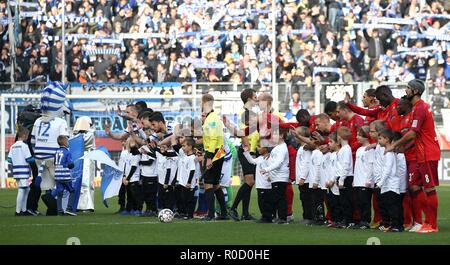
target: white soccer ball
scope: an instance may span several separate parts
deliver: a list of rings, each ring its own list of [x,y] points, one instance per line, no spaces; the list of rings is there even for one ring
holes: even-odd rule
[[[166,223],[172,222],[172,221],[174,217],[174,213],[169,209],[163,209],[159,212],[158,217],[158,218],[161,222]]]

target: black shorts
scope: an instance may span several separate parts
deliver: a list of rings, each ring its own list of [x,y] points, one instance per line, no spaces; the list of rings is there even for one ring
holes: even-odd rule
[[[213,162],[211,168],[205,172],[204,179],[204,183],[207,184],[218,185],[220,182],[222,170],[222,168],[224,161],[224,157],[221,158]]]
[[[238,158],[242,167],[244,177],[246,175],[251,175],[255,176],[256,170],[256,165],[254,165],[248,162],[244,155],[244,151],[242,147],[241,145],[238,150]]]

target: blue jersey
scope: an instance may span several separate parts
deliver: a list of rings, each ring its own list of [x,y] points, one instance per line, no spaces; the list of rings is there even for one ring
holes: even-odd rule
[[[68,149],[65,147],[61,147],[56,151],[54,160],[55,166],[55,180],[58,181],[62,181],[71,180],[71,177],[69,165],[73,164],[72,158],[70,153]]]

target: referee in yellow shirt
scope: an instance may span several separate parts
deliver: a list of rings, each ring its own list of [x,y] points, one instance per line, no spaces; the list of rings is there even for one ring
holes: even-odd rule
[[[224,193],[220,187],[220,180],[223,162],[225,153],[223,148],[224,142],[224,133],[223,131],[224,127],[220,116],[215,113],[213,108],[214,98],[211,94],[205,94],[202,98],[203,143],[205,152],[205,156],[206,170],[204,178],[204,185],[206,198],[208,209],[208,216],[204,218],[205,221],[220,220],[224,220],[228,219]],[[221,215],[217,218],[215,218],[215,197],[216,197],[221,208]]]

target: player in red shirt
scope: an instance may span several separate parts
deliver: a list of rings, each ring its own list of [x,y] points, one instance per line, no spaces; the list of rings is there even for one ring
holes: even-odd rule
[[[376,88],[375,93],[376,97],[380,104],[379,108],[368,109],[362,108],[347,102],[347,104],[351,110],[360,115],[368,116],[377,120],[381,120],[388,121],[389,118],[393,116],[397,116],[396,108],[398,99],[393,97],[391,89],[387,86],[383,85]]]
[[[358,128],[364,125],[364,121],[361,116],[360,116],[356,114],[348,107],[346,103],[342,101],[338,103],[338,109],[337,107],[339,118],[342,120],[346,122],[346,128],[347,126],[350,130],[352,134],[351,138],[349,140],[349,144],[352,150],[353,158],[355,161],[356,152],[359,147],[361,147],[361,145],[357,140],[357,132]]]
[[[342,121],[339,117],[337,109],[337,103],[333,101],[329,101],[325,106],[324,111],[335,123],[331,125],[330,133],[335,131],[341,126],[347,126],[345,121]]]
[[[438,200],[435,187],[439,185],[438,174],[438,162],[440,159],[440,149],[436,134],[434,120],[428,105],[420,98],[426,88],[423,81],[416,79],[409,82],[406,91],[407,97],[413,105],[411,130],[404,135],[401,139],[394,143],[391,147],[386,149],[386,153],[406,144],[413,140],[415,141],[417,166],[413,176],[415,178],[410,181],[413,190],[422,186],[426,194],[425,215],[425,221],[418,233],[423,233],[438,232],[437,219]]]
[[[364,94],[362,99],[363,105],[364,107],[369,109],[370,110],[376,110],[380,108],[381,108],[376,98],[375,89],[371,88],[372,89],[367,89]],[[376,120],[376,118],[369,116],[365,116],[364,123],[364,125],[368,126],[372,121]]]
[[[413,140],[404,147],[404,152],[407,164],[408,180],[408,185],[410,192],[405,194],[403,202],[405,230],[415,231],[420,229],[422,224],[422,213],[425,202],[425,192],[417,186],[413,189],[413,183],[409,182],[416,179],[414,175],[417,167],[416,150]],[[400,132],[402,136],[408,133],[411,129],[413,117],[412,116],[412,103],[405,97],[400,99],[399,100],[397,106],[397,112],[400,118],[399,122],[392,124],[391,126],[394,131]]]

